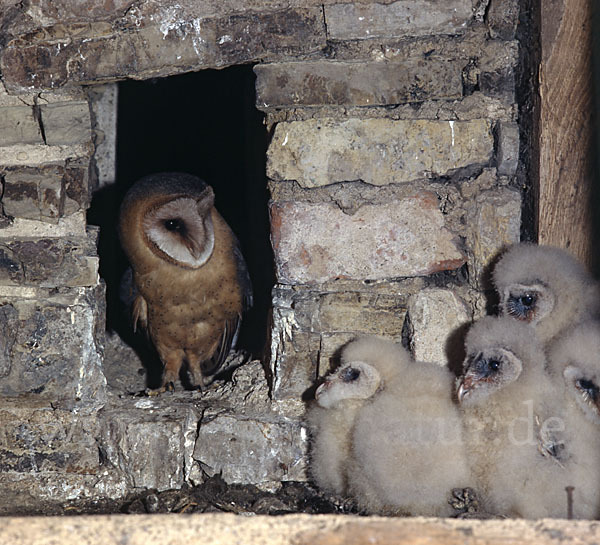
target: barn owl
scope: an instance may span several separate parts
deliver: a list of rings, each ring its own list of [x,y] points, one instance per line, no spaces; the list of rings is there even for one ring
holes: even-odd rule
[[[388,382],[400,373],[410,359],[408,352],[402,347],[390,341],[376,337],[362,337],[348,343],[340,353],[341,366],[328,376],[315,392],[315,402],[308,408],[306,421],[311,432],[311,454],[310,473],[315,483],[322,489],[340,495],[347,495],[347,488],[350,440],[355,417],[360,408],[378,392]]]
[[[531,323],[535,328],[538,337],[545,347],[580,323],[589,319],[598,312],[600,301],[598,288],[582,265],[564,250],[549,246],[540,246],[529,243],[515,244],[507,250],[495,266],[493,273],[494,284],[499,294],[503,313],[521,321]]]
[[[449,516],[457,513],[450,504],[453,490],[469,487],[472,483],[463,442],[461,419],[453,397],[454,375],[446,368],[434,363],[409,361],[403,368],[401,373],[367,404],[358,411],[352,436],[352,459],[348,479],[349,492],[366,512],[384,514],[402,514],[432,516]]]
[[[190,383],[198,387],[206,385],[221,368],[235,340],[243,311],[252,303],[250,282],[236,237],[215,208],[213,189],[195,176],[179,173],[159,173],[142,178],[133,185],[124,198],[120,212],[119,233],[122,246],[131,266],[133,283],[132,304],[133,323],[146,329],[163,364],[161,391],[173,388],[185,362]]]
[[[547,372],[545,354],[532,326],[506,317],[487,316],[475,322],[468,332],[465,340],[466,352],[463,375],[457,380],[457,396],[461,405],[467,450],[477,489],[486,511],[501,515],[529,518],[554,517],[566,517],[568,513],[566,487],[574,485],[576,517],[587,518],[597,516],[597,493],[590,493],[592,487],[597,488],[597,476],[599,469],[590,467],[589,452],[582,459],[573,441],[584,439],[570,424],[562,390]]]

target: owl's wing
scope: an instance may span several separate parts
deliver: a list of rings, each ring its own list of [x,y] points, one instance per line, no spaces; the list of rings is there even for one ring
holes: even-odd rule
[[[220,371],[224,370],[223,366],[229,354],[230,350],[236,346],[242,318],[242,314],[238,314],[235,318],[226,321],[224,327],[219,343],[218,347],[211,359],[203,363],[202,370],[205,375],[213,375]],[[236,263],[237,273],[237,278],[242,294],[242,312],[248,310],[253,304],[253,293],[251,281],[247,267],[237,238],[233,234],[233,252]]]
[[[243,301],[243,311],[247,310],[253,306],[253,293],[251,281],[246,263],[242,254],[239,242],[235,238],[233,246],[233,251],[237,267],[238,282],[242,291]]]
[[[132,324],[134,332],[136,332],[138,323],[143,329],[147,329],[147,304],[145,300],[138,291],[133,280],[133,272],[131,267],[128,267],[121,279],[119,297],[126,307],[132,318]]]
[[[226,321],[220,340],[218,348],[210,360],[204,362],[202,370],[205,375],[213,375],[224,370],[223,366],[227,358],[232,347],[235,347],[235,343],[237,339],[237,335],[241,321],[239,316],[235,319]]]

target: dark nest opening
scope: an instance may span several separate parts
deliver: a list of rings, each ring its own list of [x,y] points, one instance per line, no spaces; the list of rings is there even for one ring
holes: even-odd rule
[[[261,113],[255,108],[255,77],[250,64],[219,70],[211,70],[143,81],[130,80],[119,83],[118,102],[116,182],[99,190],[94,196],[88,216],[89,223],[100,226],[100,273],[107,286],[107,330],[116,332],[137,350],[149,371],[148,382],[156,381],[156,361],[149,366],[147,360],[156,359],[131,336],[129,320],[119,299],[119,283],[127,264],[119,244],[116,228],[120,204],[125,193],[136,180],[151,173],[170,171],[184,172],[198,176],[214,187],[216,207],[238,237],[253,285],[254,305],[245,315],[237,348],[247,352],[254,358],[262,359],[266,343],[270,308],[270,293],[274,282],[273,259],[269,237],[268,196],[265,172],[267,133]]]

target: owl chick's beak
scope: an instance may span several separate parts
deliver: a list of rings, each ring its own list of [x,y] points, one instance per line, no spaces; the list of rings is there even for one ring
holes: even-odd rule
[[[462,403],[464,399],[472,390],[474,386],[473,381],[473,377],[469,376],[464,376],[459,379],[457,390],[457,399],[459,403]]]
[[[318,400],[321,395],[331,386],[332,382],[331,380],[326,380],[320,385],[319,385],[315,392],[315,399]]]

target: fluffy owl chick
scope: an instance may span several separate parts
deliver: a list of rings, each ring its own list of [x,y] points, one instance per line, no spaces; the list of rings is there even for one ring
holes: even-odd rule
[[[579,487],[564,433],[564,412],[560,390],[545,370],[546,360],[542,347],[536,338],[533,327],[507,317],[495,317],[487,316],[474,323],[465,338],[466,355],[463,374],[457,381],[457,397],[461,405],[468,454],[477,489],[486,511],[501,515],[531,518],[567,516],[566,486]],[[591,513],[582,507],[579,516],[586,517]]]
[[[456,513],[449,503],[453,489],[466,487],[472,484],[464,449],[460,416],[453,398],[454,375],[446,368],[433,363],[411,361],[404,369],[400,377],[392,382],[358,412],[352,438],[352,453],[354,460],[348,479],[350,492],[368,513],[449,516]]]
[[[549,372],[559,381],[564,381],[565,389],[569,394],[569,401],[577,405],[588,421],[592,422],[600,432],[600,322],[590,321],[581,325],[569,335],[553,345],[550,351],[548,364]]]
[[[163,363],[162,389],[172,389],[185,361],[191,383],[196,386],[205,385],[222,367],[236,336],[243,311],[252,301],[250,282],[236,237],[214,207],[214,196],[212,188],[195,176],[179,173],[161,173],[145,177],[136,182],[127,193],[121,206],[119,230],[122,245],[131,265],[134,291],[132,307],[134,326],[140,325],[146,329]]]
[[[408,352],[400,346],[390,341],[376,337],[362,337],[350,342],[341,351],[341,365],[336,371],[327,376],[325,380],[316,390],[315,401],[307,410],[307,422],[312,436],[310,473],[315,483],[324,490],[340,495],[347,494],[347,474],[349,458],[350,438],[356,414],[365,403],[405,368],[410,359]]]
[[[553,345],[549,358],[549,370],[559,384],[562,384],[564,396],[564,418],[565,438],[569,446],[569,459],[570,469],[574,472],[573,485],[573,508],[575,517],[598,518],[600,514],[600,464],[598,458],[600,451],[600,365],[598,360],[600,352],[600,322],[587,322],[579,327],[560,342]]]
[[[493,282],[499,294],[503,313],[521,321],[531,323],[535,328],[538,337],[545,346],[561,335],[598,312],[599,294],[597,286],[581,264],[564,250],[549,246],[540,246],[529,243],[520,243],[509,248],[495,266],[493,273]]]

